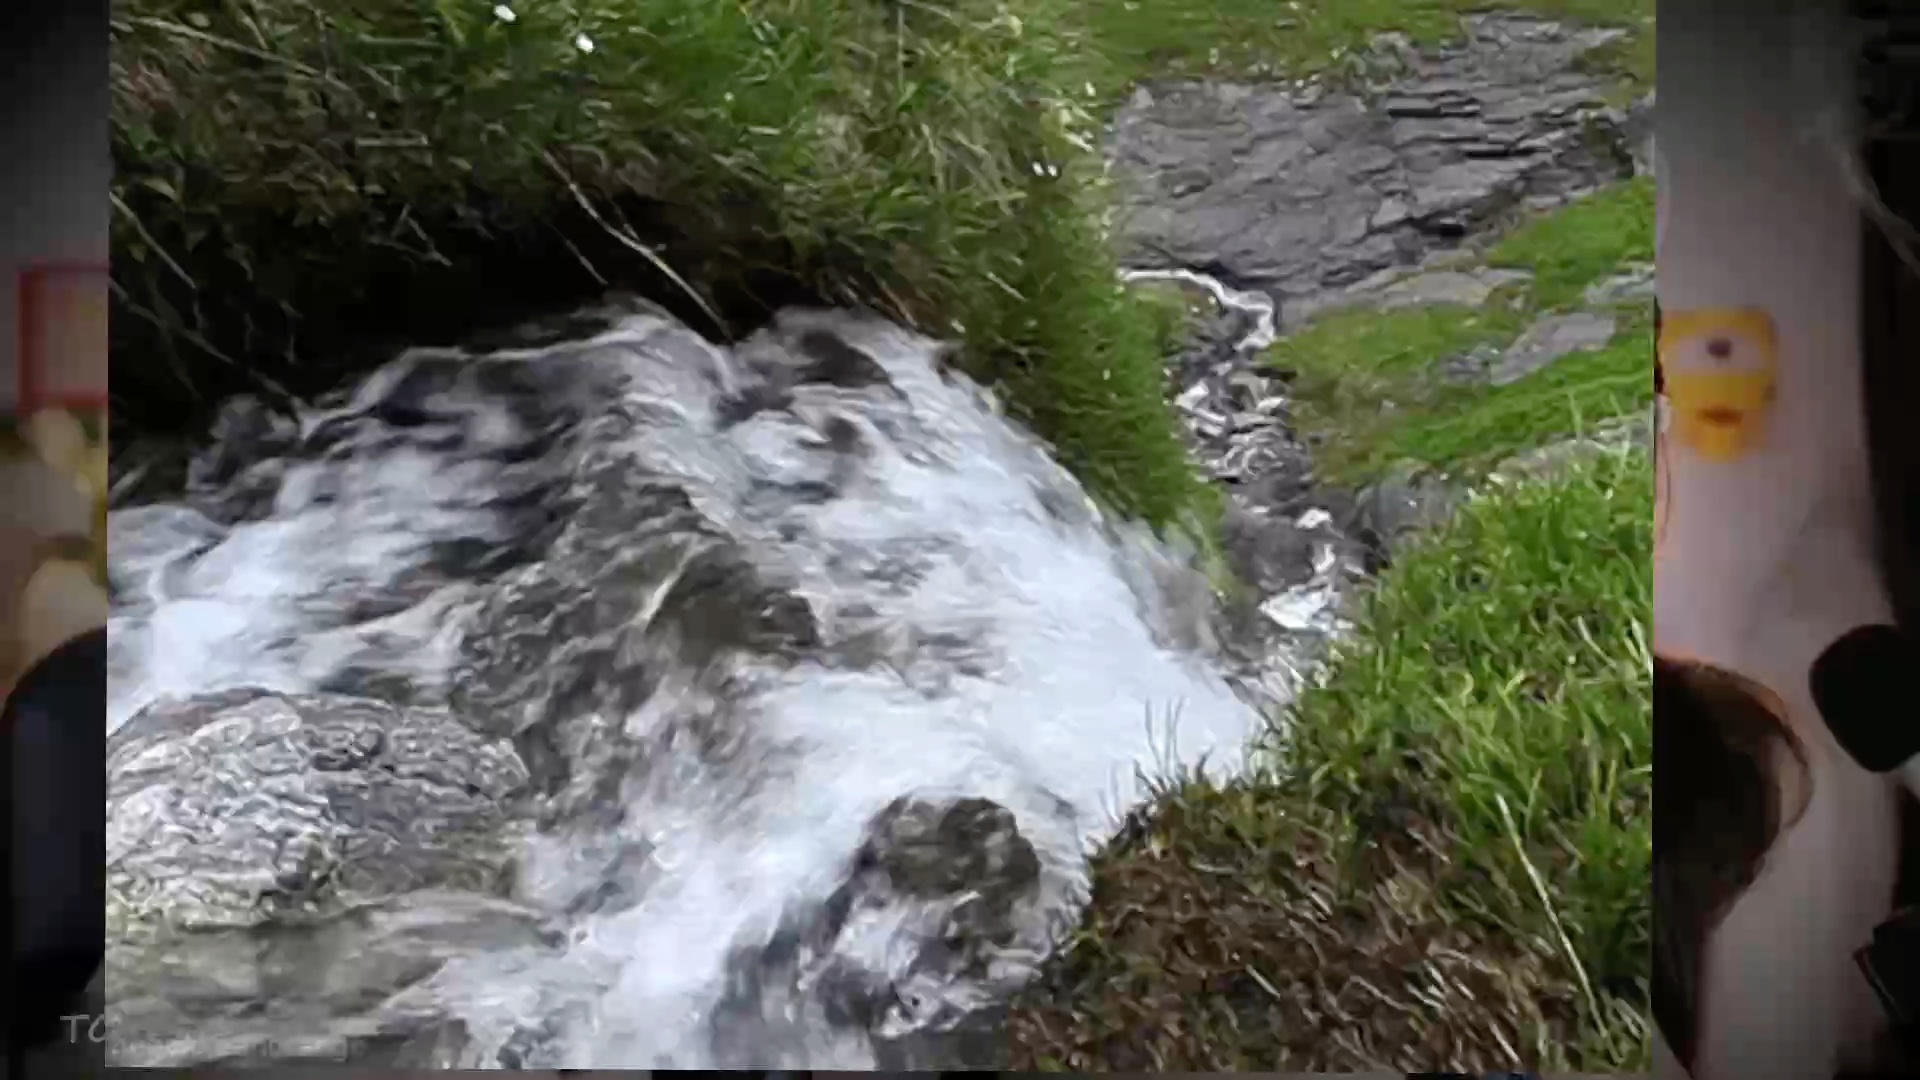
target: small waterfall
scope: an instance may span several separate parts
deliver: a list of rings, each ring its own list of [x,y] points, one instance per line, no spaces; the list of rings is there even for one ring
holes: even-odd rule
[[[718,348],[647,305],[620,301],[498,351],[416,350],[293,419],[235,401],[178,499],[117,508],[111,519],[113,749],[109,808],[111,1051],[117,1065],[341,1058],[436,1067],[829,1068],[951,1064],[914,1053],[1017,988],[1074,920],[1084,899],[1087,855],[1143,795],[1142,776],[1196,766],[1235,771],[1263,716],[1216,664],[1212,595],[1190,559],[1136,527],[1107,519],[1045,450],[946,364],[943,346],[868,316],[795,310],[738,347]]]

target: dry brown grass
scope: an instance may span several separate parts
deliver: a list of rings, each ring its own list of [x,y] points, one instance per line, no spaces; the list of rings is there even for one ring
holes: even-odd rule
[[[1436,893],[1452,872],[1446,853],[1455,840],[1423,814],[1371,837],[1361,851],[1342,851],[1327,833],[1302,820],[1283,835],[1249,838],[1232,824],[1299,801],[1263,785],[1217,788],[1200,782],[1163,798],[1151,822],[1098,866],[1093,911],[1065,963],[1018,1005],[1009,1024],[1014,1069],[1357,1072],[1377,1070],[1486,1072],[1539,1063],[1529,1040],[1572,1040],[1578,1011],[1575,988],[1512,940],[1461,920]]]

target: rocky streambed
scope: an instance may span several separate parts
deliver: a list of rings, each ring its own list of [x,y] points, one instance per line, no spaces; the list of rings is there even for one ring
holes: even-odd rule
[[[1416,50],[1401,35],[1383,34],[1337,77],[1303,82],[1184,82],[1144,86],[1121,108],[1109,132],[1108,154],[1121,196],[1117,240],[1135,279],[1189,284],[1199,310],[1184,348],[1172,362],[1174,397],[1198,460],[1231,494],[1223,539],[1239,579],[1252,585],[1258,610],[1241,621],[1266,656],[1311,657],[1339,627],[1338,598],[1345,585],[1380,569],[1395,538],[1444,518],[1464,494],[1444,478],[1403,473],[1354,489],[1329,488],[1316,480],[1312,450],[1296,433],[1287,378],[1260,363],[1262,348],[1331,312],[1358,309],[1386,312],[1434,304],[1479,306],[1528,275],[1479,265],[1478,251],[1489,237],[1517,219],[1652,171],[1651,94],[1621,104],[1618,80],[1590,60],[1623,40],[1624,32],[1518,15],[1481,15],[1462,19],[1462,41],[1444,48]],[[1585,309],[1546,314],[1502,352],[1435,358],[1451,376],[1507,384],[1614,336],[1617,304],[1652,298],[1652,267],[1630,268],[1590,288]],[[1587,438],[1521,455],[1508,471],[1536,469],[1593,447],[1645,440],[1648,427],[1639,421],[1607,425]]]

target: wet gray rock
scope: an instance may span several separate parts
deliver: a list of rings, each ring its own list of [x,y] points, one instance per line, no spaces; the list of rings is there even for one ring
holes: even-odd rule
[[[1495,268],[1466,268],[1457,270],[1436,270],[1410,275],[1392,280],[1371,293],[1361,293],[1353,297],[1353,301],[1383,311],[1433,305],[1450,305],[1476,307],[1486,304],[1498,290],[1520,285],[1530,280],[1530,275],[1523,271]]]
[[[1493,385],[1507,385],[1533,374],[1574,353],[1593,351],[1606,345],[1615,334],[1617,324],[1614,316],[1593,312],[1574,312],[1546,316],[1532,324],[1507,349],[1488,375]]]
[[[1594,283],[1585,290],[1583,299],[1588,306],[1598,308],[1610,307],[1623,304],[1652,302],[1656,293],[1656,277],[1652,264],[1645,264],[1632,267]]]
[[[541,942],[542,926],[530,912],[502,898],[518,833],[513,809],[527,774],[508,745],[475,735],[441,710],[408,710],[365,699],[241,690],[149,707],[114,733],[108,757],[108,981],[113,987],[110,1052],[116,1065],[136,1065],[346,1058],[373,1042],[416,1037],[438,1021],[430,1010],[396,1010],[387,1002],[396,992],[428,976],[448,957],[481,948]]]
[[[192,455],[190,449],[180,440],[130,432],[115,432],[110,441],[109,478],[109,505],[114,508],[178,497],[185,489]]]
[[[1441,360],[1435,367],[1435,375],[1444,382],[1473,385],[1485,383],[1506,354],[1498,346],[1483,344]]]
[[[877,905],[888,892],[925,897],[969,897],[950,914],[942,948],[921,959],[917,975],[937,981],[961,970],[988,977],[997,949],[1018,950],[1036,943],[1019,941],[1015,926],[1018,907],[1031,901],[1040,887],[1041,867],[1030,844],[1020,836],[1008,811],[983,799],[960,800],[944,807],[928,801],[901,799],[877,820],[851,885],[855,904]],[[905,1036],[875,1038],[876,1059],[880,1068],[916,1072],[942,1068],[996,1069],[1004,1065],[1005,1045],[996,1001],[977,1010]],[[965,869],[961,876],[939,869],[945,859]],[[908,1013],[915,1011],[915,1001],[903,1002]],[[1003,989],[1015,988],[1002,976]]]
[[[1650,90],[1627,106],[1623,134],[1632,153],[1635,176],[1649,176],[1654,175],[1655,139],[1654,109],[1657,92]]]
[[[867,838],[855,859],[855,874],[848,887],[851,896],[888,892],[923,898],[972,892],[978,898],[967,905],[960,923],[971,932],[1000,940],[1011,935],[1005,924],[1013,906],[1038,882],[1040,868],[1033,846],[1020,835],[1012,813],[987,799],[968,798],[946,803],[903,797],[883,811],[870,826]]]
[[[1501,290],[1516,287],[1529,281],[1532,275],[1518,270],[1472,266],[1448,267],[1443,259],[1434,259],[1430,268],[1384,271],[1343,290],[1299,299],[1289,304],[1286,313],[1291,326],[1331,312],[1359,308],[1384,311],[1434,305],[1477,307],[1487,304]]]
[[[921,949],[903,975],[881,991],[896,1000],[880,1002],[917,1018],[931,1006],[917,997],[913,984],[946,985],[962,977],[988,979],[996,950],[1015,945],[1021,934],[1016,918],[1022,906],[1036,898],[1043,869],[1032,844],[1021,835],[1011,811],[987,799],[967,798],[950,801],[902,796],[875,817],[853,862],[847,881],[825,907],[834,937],[873,932],[873,920],[904,907],[902,901],[934,902],[924,909],[940,923],[934,946]],[[876,991],[863,972],[845,969],[826,977],[844,980],[849,991],[863,982]],[[858,950],[842,950],[841,955],[858,955]]]
[[[1117,241],[1130,266],[1197,268],[1239,287],[1260,287],[1292,305],[1456,245],[1523,206],[1548,204],[1634,174],[1632,116],[1607,103],[1607,79],[1579,70],[1578,59],[1621,33],[1510,15],[1483,15],[1463,19],[1464,41],[1432,52],[1402,48],[1378,59],[1382,74],[1362,93],[1327,85],[1191,83],[1141,88],[1116,117],[1109,152],[1124,200]]]
[[[1370,540],[1383,556],[1389,554],[1396,543],[1414,533],[1442,524],[1454,514],[1466,498],[1464,490],[1444,477],[1410,465],[1403,465],[1388,470],[1385,476],[1361,490],[1354,504],[1354,529]]]
[[[1520,453],[1498,464],[1491,473],[1494,477],[1512,480],[1550,479],[1570,468],[1603,455],[1650,449],[1654,427],[1653,415],[1649,411],[1643,414],[1617,418],[1598,425],[1586,435],[1558,441]]]
[[[270,509],[284,477],[285,456],[300,439],[296,421],[253,396],[238,396],[223,403],[215,417],[207,445],[189,462],[185,490],[203,512],[225,523],[262,517]]]
[[[768,1029],[780,1023],[768,1004],[797,1000],[796,986],[810,983],[834,1024],[871,1033],[882,1068],[990,1067],[998,1053],[986,1015],[930,1015],[939,1008],[915,986],[942,987],[963,976],[992,983],[994,960],[1001,950],[1038,947],[1043,942],[1023,941],[1018,916],[1036,898],[1044,874],[1041,861],[1007,809],[982,797],[947,800],[902,796],[876,815],[849,866],[846,880],[818,909],[796,914],[765,949],[737,957],[726,1004],[716,1011],[716,1045],[766,1048]],[[884,966],[887,938],[928,937],[935,944],[920,948],[903,969]],[[911,909],[937,925],[896,926],[897,912]],[[902,1034],[900,1020],[911,1018],[914,1031]],[[860,962],[861,957],[882,959],[881,965]]]
[[[1301,582],[1312,571],[1313,537],[1290,517],[1258,513],[1242,499],[1233,499],[1223,514],[1221,529],[1222,546],[1237,579],[1267,596]]]

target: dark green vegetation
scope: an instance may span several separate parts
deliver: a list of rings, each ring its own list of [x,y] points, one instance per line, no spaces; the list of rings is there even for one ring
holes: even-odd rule
[[[933,332],[963,336],[968,369],[993,384],[1102,497],[1163,523],[1206,503],[1169,419],[1153,318],[1119,289],[1097,216],[1099,171],[1069,5],[950,0],[934,5],[876,0],[590,0],[566,4],[407,0],[318,7],[293,0],[123,0],[114,12],[115,409],[136,428],[195,422],[208,402],[239,389],[300,394],[333,384],[392,344],[470,333],[479,312],[506,321],[618,285],[671,304],[706,332],[744,332],[784,301],[859,302]]]

